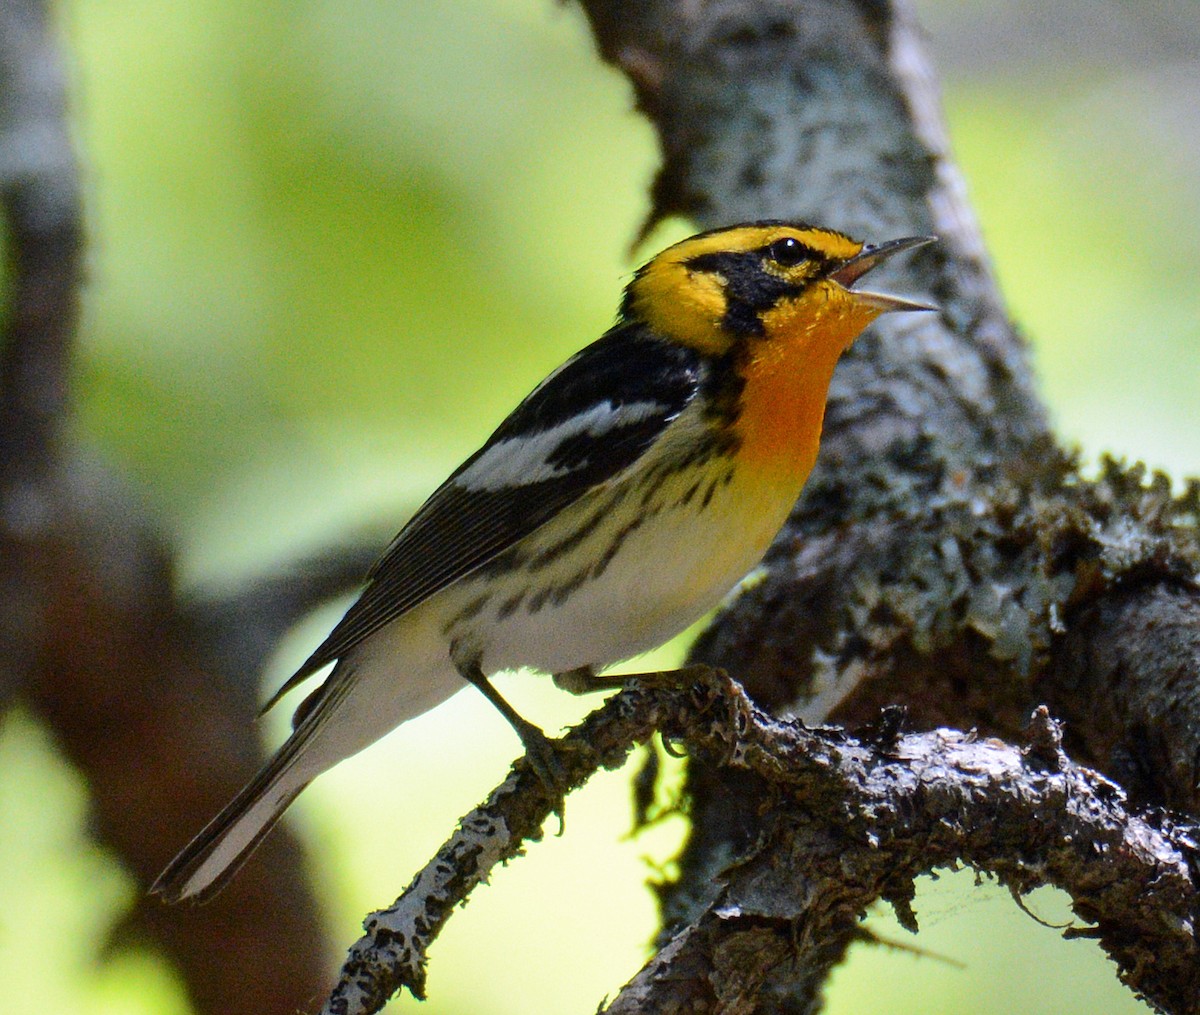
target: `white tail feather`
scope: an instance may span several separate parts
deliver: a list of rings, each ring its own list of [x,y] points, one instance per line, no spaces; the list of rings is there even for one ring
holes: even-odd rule
[[[299,707],[297,728],[255,778],[188,844],[159,877],[150,890],[170,901],[211,898],[232,877],[298,794],[316,776],[368,746],[401,723],[432,708],[465,684],[449,659],[438,621],[418,612],[385,628],[336,665],[320,688]],[[407,659],[405,679],[397,678],[395,659],[401,655]]]
[[[286,763],[294,759],[294,752],[288,750],[290,739],[270,762],[178,855],[157,879],[151,890],[170,902],[193,898],[200,900],[215,894],[240,867],[310,779]],[[284,758],[285,752],[293,758]]]

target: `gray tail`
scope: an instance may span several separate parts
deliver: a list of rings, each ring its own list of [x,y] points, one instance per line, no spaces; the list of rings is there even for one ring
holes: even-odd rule
[[[329,764],[317,764],[311,754],[306,765],[299,764],[302,755],[310,745],[313,737],[349,692],[351,685],[348,674],[335,670],[320,688],[298,709],[296,729],[261,771],[237,795],[171,862],[151,887],[151,893],[160,895],[169,903],[191,898],[201,902],[215,895],[239,869],[310,780]]]
[[[284,811],[307,784],[308,779],[297,782],[287,779],[295,754],[290,739],[248,785],[192,839],[159,876],[149,891],[172,903],[187,899],[205,901],[218,893],[240,868],[278,820]]]

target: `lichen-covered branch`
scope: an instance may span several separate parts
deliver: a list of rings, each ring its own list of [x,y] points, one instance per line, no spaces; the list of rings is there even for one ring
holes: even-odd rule
[[[882,321],[859,341],[835,373],[818,467],[758,582],[717,619],[695,647],[692,658],[734,670],[756,703],[854,725],[901,701],[918,728],[946,725],[1014,738],[1034,706],[1046,701],[1067,724],[1072,755],[1124,781],[1136,800],[1200,813],[1200,605],[1197,488],[1173,499],[1169,481],[1107,463],[1099,480],[1086,480],[1049,430],[1022,340],[1008,319],[946,141],[936,84],[909,1],[714,0],[704,5],[655,0],[633,7],[611,0],[582,0],[603,55],[627,74],[664,151],[650,219],[681,212],[705,226],[754,217],[807,218],[873,241],[918,232],[943,238],[898,266],[898,290],[928,293],[943,309],[937,318]],[[663,894],[666,927],[692,926],[704,911],[722,869],[762,835],[761,801],[739,773],[691,765],[688,778],[693,824],[677,883]],[[800,1010],[816,1002],[812,984],[782,977],[763,988],[790,1000],[758,1011]],[[825,943],[835,953],[846,944],[835,937]]]
[[[723,876],[718,894],[690,924],[674,932],[667,944],[606,1011],[612,1015],[648,1011],[697,1013],[760,1010],[764,991],[778,968],[815,1003],[830,966],[842,958],[837,943],[854,936],[862,912],[877,899],[892,901],[902,922],[917,929],[909,907],[916,876],[934,867],[962,863],[993,874],[1016,894],[1050,883],[1068,891],[1081,924],[1068,933],[1096,938],[1117,963],[1122,979],[1156,1006],[1176,1012],[1196,1011],[1200,982],[1200,955],[1194,931],[1197,914],[1197,829],[1131,815],[1125,795],[1114,783],[1069,761],[1060,748],[1061,731],[1043,708],[1035,713],[1025,747],[946,730],[866,741],[851,740],[836,731],[805,731],[749,708],[738,724],[737,744],[721,744],[730,765],[753,772],[774,803],[762,839]]]
[[[1022,342],[1006,316],[944,137],[936,86],[907,1],[799,4],[774,0],[729,0],[700,5],[653,2],[637,6],[590,0],[584,3],[604,55],[628,73],[665,150],[652,217],[682,211],[705,225],[760,216],[806,217],[872,240],[931,231],[943,241],[912,255],[896,288],[928,292],[943,310],[938,317],[882,320],[849,353],[835,375],[820,460],[794,517],[772,552],[768,579],[720,620],[698,647],[697,658],[737,667],[754,699],[775,707],[803,707],[816,695],[808,714],[869,715],[887,701],[906,701],[915,717],[1011,732],[1038,699],[1063,635],[1091,616],[1090,608],[1109,596],[1128,604],[1129,587],[1191,589],[1197,568],[1195,493],[1172,504],[1163,482],[1109,467],[1099,484],[1084,482],[1049,432]],[[1183,699],[1191,734],[1180,728],[1179,757],[1200,756],[1200,718]],[[1195,806],[1196,777],[1179,779],[1165,797],[1177,806]],[[1144,651],[1116,646],[1123,667],[1147,668]],[[1126,695],[1128,728],[1139,709],[1158,715],[1163,707]],[[998,682],[981,686],[977,662]],[[1088,756],[1107,765],[1101,747]],[[1097,747],[1112,735],[1097,729]]]
[[[392,906],[369,915],[364,922],[366,934],[351,948],[336,985],[323,1010],[324,1015],[353,1015],[380,1010],[395,992],[405,987],[416,997],[423,998],[428,949],[452,913],[478,884],[486,880],[494,867],[519,855],[525,842],[540,840],[544,822],[564,801],[551,795],[523,759],[487,799],[460,821],[458,828]],[[564,794],[582,786],[599,768],[614,768],[623,763],[630,749],[654,735],[664,707],[648,688],[624,690],[558,741]]]
[[[1062,751],[1060,730],[1044,709],[1036,712],[1023,747],[942,729],[902,736],[891,716],[862,739],[835,729],[810,729],[771,717],[748,701],[737,684],[719,671],[696,671],[686,685],[632,683],[566,736],[562,755],[572,787],[602,766],[618,765],[632,746],[659,731],[704,764],[739,773],[771,807],[758,839],[720,877],[697,917],[672,931],[661,950],[605,1011],[671,1013],[754,1011],[779,968],[811,985],[814,997],[869,904],[890,900],[907,926],[917,926],[910,908],[915,878],[935,867],[963,863],[992,874],[1018,894],[1052,883],[1069,893],[1082,924],[1071,933],[1097,937],[1131,987],[1165,1009],[1191,1012],[1200,993],[1200,953],[1193,929],[1197,913],[1195,866],[1200,853],[1195,829],[1132,813],[1120,787],[1069,760]],[[427,950],[451,913],[497,865],[516,856],[525,841],[538,838],[554,804],[538,780],[522,766],[470,815],[393,906],[367,917],[365,936],[354,946],[324,1013],[350,1015],[377,1011],[402,986],[422,997]]]

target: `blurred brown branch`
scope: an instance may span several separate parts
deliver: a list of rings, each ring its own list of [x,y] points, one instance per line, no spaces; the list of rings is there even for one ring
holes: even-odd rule
[[[252,734],[256,705],[248,687],[263,654],[222,671],[214,646],[235,636],[213,637],[217,628],[235,629],[243,645],[253,641],[253,615],[231,611],[205,625],[206,645],[198,639],[200,611],[179,601],[173,586],[172,555],[126,485],[69,439],[71,363],[81,269],[81,215],[76,167],[65,123],[65,81],[48,7],[37,0],[12,0],[0,6],[0,188],[8,269],[4,331],[0,344],[0,693],[7,704],[16,696],[36,712],[89,783],[96,836],[111,847],[144,887],[206,812],[211,813],[252,773],[259,761]],[[268,857],[213,906],[187,911],[140,903],[123,931],[147,934],[177,963],[199,1012],[293,1013],[312,1001],[323,984],[327,949],[297,843],[287,833],[273,837]],[[256,617],[274,639],[303,606],[297,592],[272,615]]]
[[[4,341],[0,351],[0,543],[4,565],[0,570],[0,701],[27,680],[45,630],[37,605],[54,579],[31,550],[54,526],[56,465],[69,399],[68,373],[77,313],[77,292],[81,271],[81,232],[75,164],[66,131],[64,82],[41,4],[13,2],[0,11],[0,189],[8,269]]]

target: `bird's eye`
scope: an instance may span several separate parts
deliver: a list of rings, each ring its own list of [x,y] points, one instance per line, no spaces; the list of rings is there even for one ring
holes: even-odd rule
[[[771,243],[767,249],[767,253],[772,260],[781,265],[787,267],[795,266],[809,257],[810,253],[809,249],[798,240],[793,237],[785,237]]]

